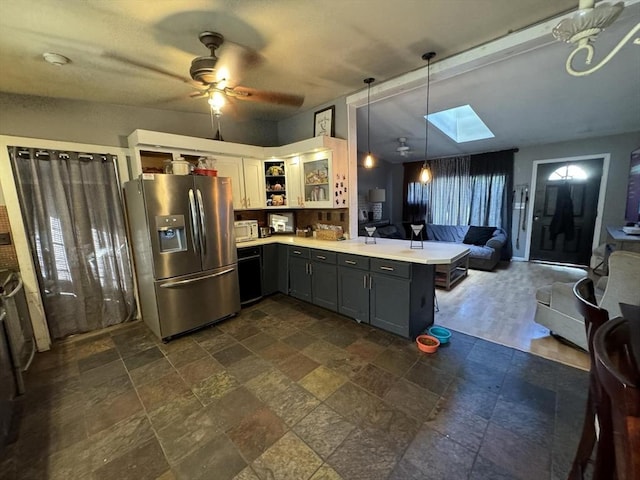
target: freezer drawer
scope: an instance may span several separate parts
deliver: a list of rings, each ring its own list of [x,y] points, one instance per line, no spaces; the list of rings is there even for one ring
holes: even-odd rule
[[[155,282],[160,335],[161,339],[167,339],[178,334],[201,327],[234,314],[240,310],[240,304],[237,263],[217,269],[205,272],[201,274],[181,277]]]

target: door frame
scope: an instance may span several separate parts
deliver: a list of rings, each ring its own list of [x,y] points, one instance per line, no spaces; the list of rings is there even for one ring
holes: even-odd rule
[[[37,349],[39,351],[45,351],[50,349],[52,344],[36,272],[36,268],[31,253],[30,243],[22,215],[17,189],[9,154],[8,148],[12,146],[20,146],[26,148],[41,148],[51,150],[100,153],[105,152],[116,156],[120,191],[124,182],[129,180],[128,158],[130,154],[129,150],[119,147],[39,139],[27,137],[0,135],[0,172],[11,172],[11,175],[0,175],[0,187],[6,206],[11,228],[11,235],[17,258],[21,277],[23,282]],[[137,302],[137,287],[134,283],[134,288]]]
[[[610,161],[610,153],[603,153],[569,157],[565,157],[537,160],[533,161],[530,191],[532,195],[529,201],[529,206],[527,214],[527,224],[528,232],[524,256],[526,261],[530,261],[530,254],[532,235],[533,218],[534,214],[532,206],[535,204],[535,199],[537,182],[538,168],[541,164],[574,162],[598,159],[603,159],[602,174],[598,196],[598,202],[592,244],[592,250],[596,248],[600,243],[600,239],[602,227],[602,222],[607,185]]]

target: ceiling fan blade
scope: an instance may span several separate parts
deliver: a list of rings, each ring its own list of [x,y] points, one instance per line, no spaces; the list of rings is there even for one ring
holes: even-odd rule
[[[191,79],[174,73],[163,69],[159,67],[124,57],[112,52],[103,52],[103,56],[132,66],[144,69],[162,75],[172,78],[191,85],[202,86],[201,82],[196,82]]]
[[[267,103],[296,107],[300,107],[304,101],[304,96],[268,91],[259,90],[247,87],[240,86],[225,88],[225,93],[229,96],[242,100]]]

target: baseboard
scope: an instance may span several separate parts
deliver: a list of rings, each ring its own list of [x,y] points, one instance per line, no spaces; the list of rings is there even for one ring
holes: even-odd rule
[[[526,258],[522,257],[512,257],[511,261],[522,262],[527,262],[528,260]]]

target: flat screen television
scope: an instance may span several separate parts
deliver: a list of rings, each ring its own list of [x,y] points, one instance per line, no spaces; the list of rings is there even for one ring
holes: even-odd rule
[[[295,216],[294,212],[279,212],[277,213],[268,213],[268,219],[267,217],[268,226],[272,228],[274,234],[283,233],[295,233],[296,229],[295,222]]]
[[[635,150],[631,153],[631,157],[629,179],[625,216],[625,220],[627,223],[640,224],[640,148]]]

